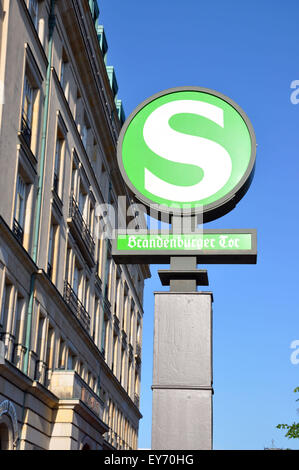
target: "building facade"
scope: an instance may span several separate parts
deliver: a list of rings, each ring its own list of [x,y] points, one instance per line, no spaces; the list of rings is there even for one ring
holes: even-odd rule
[[[116,265],[111,257],[111,243],[104,235],[105,211],[97,212],[98,207],[108,203],[114,207],[118,217],[126,221],[128,216],[117,209],[118,197],[125,195],[129,205],[131,196],[123,182],[117,167],[116,152],[117,139],[124,117],[121,101],[117,97],[117,84],[114,68],[106,64],[108,46],[103,27],[98,23],[99,12],[97,2],[92,0],[0,0],[0,309],[0,449],[137,449],[139,414],[144,279],[150,276],[148,266]],[[136,210],[136,226],[145,223]]]

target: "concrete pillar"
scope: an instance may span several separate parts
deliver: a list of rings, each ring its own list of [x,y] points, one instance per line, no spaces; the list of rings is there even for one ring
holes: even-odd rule
[[[155,292],[154,346],[153,383],[152,450],[207,450],[212,449],[212,306],[213,297],[210,292],[179,292],[175,290],[168,292]]]

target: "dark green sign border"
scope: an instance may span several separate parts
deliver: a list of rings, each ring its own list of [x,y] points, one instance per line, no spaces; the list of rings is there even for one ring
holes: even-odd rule
[[[191,86],[189,87],[178,87],[167,89],[156,94],[147,99],[138,106],[130,115],[125,122],[120,133],[118,141],[117,152],[118,165],[122,176],[126,184],[131,190],[137,199],[144,205],[149,213],[151,207],[151,215],[159,218],[161,215],[163,220],[173,216],[190,215],[202,215],[203,220],[199,222],[208,222],[216,219],[231,211],[246,193],[250,186],[254,175],[256,154],[256,139],[253,127],[247,115],[240,107],[240,106],[228,97],[216,91],[207,88]],[[153,207],[158,207],[157,203],[147,198],[137,190],[128,177],[123,164],[122,153],[123,140],[128,127],[131,122],[141,109],[151,102],[160,97],[165,95],[184,91],[196,91],[213,95],[225,101],[235,109],[240,115],[246,124],[251,140],[251,150],[250,161],[247,169],[240,181],[231,191],[217,201],[210,204],[191,209],[181,209],[168,207],[160,204],[158,209],[153,209]]]
[[[112,256],[116,264],[170,264],[170,257],[193,256],[197,258],[197,263],[204,264],[256,264],[257,260],[257,233],[255,229],[232,229],[228,230],[214,229],[206,229],[193,235],[208,234],[224,234],[222,235],[230,234],[234,235],[239,234],[247,234],[251,235],[251,249],[245,250],[239,249],[203,250],[198,250],[178,249],[174,250],[166,249],[141,249],[119,250],[117,246],[117,241],[119,236],[123,235],[123,232],[116,232],[116,238],[112,240]],[[168,231],[154,231],[147,235],[169,235]],[[134,235],[138,238],[138,233],[134,232],[128,232],[128,235]]]

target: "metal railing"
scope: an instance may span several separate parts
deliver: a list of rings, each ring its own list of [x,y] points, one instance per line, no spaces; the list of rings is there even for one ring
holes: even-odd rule
[[[97,261],[95,268],[95,283],[100,291],[102,291],[102,281],[99,275],[99,262]]]
[[[22,245],[23,242],[24,233],[23,229],[19,223],[16,219],[14,219],[13,226],[13,232],[15,236]]]
[[[47,270],[47,274],[51,280],[52,277],[52,274],[53,270],[52,266],[48,261]]]
[[[81,213],[78,204],[72,194],[70,200],[69,212],[69,216],[74,222],[86,246],[93,257],[94,257],[95,245],[93,238],[89,229]]]
[[[139,355],[135,355],[135,368],[137,372],[139,372],[141,368],[141,357]]]
[[[141,355],[141,346],[139,342],[137,342],[136,345],[136,355],[140,357]]]
[[[59,179],[57,174],[55,173],[54,172],[53,184],[53,188],[56,194],[58,195]]]
[[[49,387],[51,392],[55,394],[59,399],[66,400],[80,400],[89,408],[94,412],[94,414],[102,420],[103,414],[103,402],[100,395],[96,393],[84,379],[74,370],[67,370],[63,368],[58,369],[56,367],[52,372]]]
[[[111,304],[107,297],[105,296],[104,295],[103,300],[104,314],[106,319],[109,320],[111,316]]]
[[[30,147],[31,143],[31,138],[32,134],[31,130],[31,126],[27,117],[24,111],[22,112],[21,127],[21,133],[28,147]]]
[[[132,361],[133,361],[133,347],[130,343],[129,345],[129,349],[128,347],[129,351],[129,360]]]
[[[105,391],[101,388],[100,387],[99,396],[100,399],[103,403],[104,405],[105,401],[106,396]]]
[[[122,345],[124,349],[127,347],[127,335],[124,329],[122,329]]]
[[[104,439],[110,444],[118,450],[133,450],[119,435],[110,428],[109,427],[109,431],[107,431],[104,435]]]
[[[84,306],[77,296],[75,292],[67,281],[65,281],[64,286],[64,298],[66,302],[79,320],[85,329],[89,332],[90,328],[90,317]]]
[[[120,330],[120,322],[117,316],[116,315],[116,314],[113,315],[114,325],[114,329],[117,334],[119,334]]]
[[[138,408],[139,408],[140,402],[140,398],[138,394],[136,392],[134,395],[134,403],[137,407]]]

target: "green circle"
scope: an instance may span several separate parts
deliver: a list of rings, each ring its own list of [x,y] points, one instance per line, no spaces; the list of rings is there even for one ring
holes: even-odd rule
[[[244,118],[229,99],[223,99],[219,96],[204,91],[188,90],[183,90],[163,94],[148,102],[129,118],[121,143],[121,161],[126,178],[126,182],[130,184],[142,198],[156,204],[160,204],[169,208],[186,208],[186,203],[192,208],[200,207],[214,204],[226,198],[241,183],[249,169],[252,158],[252,138]],[[204,172],[199,166],[171,161],[153,152],[147,145],[143,136],[144,125],[149,116],[157,109],[164,104],[181,100],[194,100],[211,104],[223,110],[224,123],[223,127],[212,121],[200,115],[188,113],[173,114],[168,123],[171,128],[178,132],[211,140],[222,146],[229,154],[232,164],[232,169],[229,179],[220,190],[203,199],[182,202],[162,198],[152,193],[145,188],[145,169],[164,181],[171,184],[181,186],[190,186],[199,183],[204,177]]]

